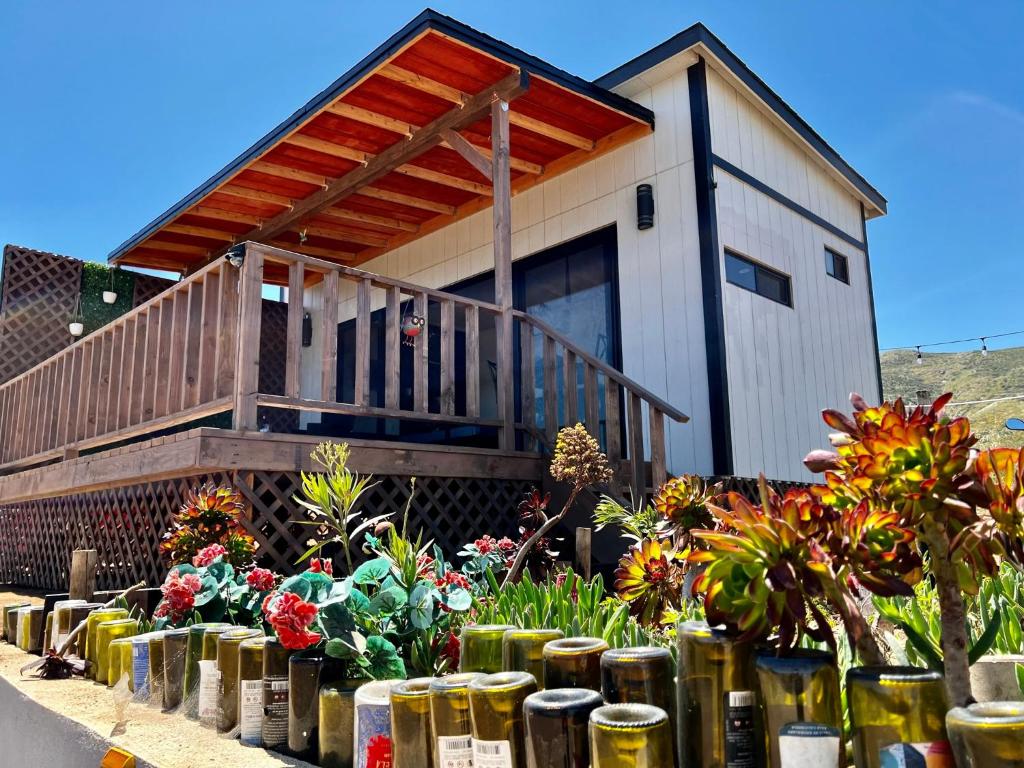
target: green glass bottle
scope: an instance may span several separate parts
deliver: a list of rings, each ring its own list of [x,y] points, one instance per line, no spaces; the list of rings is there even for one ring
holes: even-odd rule
[[[947,729],[957,764],[974,768],[1024,768],[1024,703],[1017,702],[974,703],[966,708],[953,708],[946,716]]]
[[[88,620],[88,616],[95,610],[103,609],[103,605],[99,603],[86,603],[85,605],[73,606],[70,613],[70,632],[74,632],[81,623]],[[76,636],[76,638],[69,647],[67,653],[76,656],[80,659],[87,658],[86,650],[88,633],[88,622],[86,628]]]
[[[148,674],[149,694],[148,699],[151,705],[163,705],[164,679],[164,638],[169,630],[151,633],[148,639]]]
[[[666,648],[650,646],[633,647],[607,650],[601,655],[601,688],[604,699],[608,704],[623,703],[647,704],[659,707],[667,712],[671,723],[675,723],[675,667],[670,651]],[[674,753],[677,748],[675,728],[671,728]]]
[[[193,719],[198,718],[199,688],[201,677],[201,669],[200,662],[204,660],[204,638],[207,630],[221,630],[231,625],[224,622],[204,622],[191,625],[188,629],[188,640],[185,659],[184,684],[182,701],[186,717]],[[211,658],[215,658],[215,644]]]
[[[756,652],[755,660],[761,716],[767,741],[767,768],[783,768],[791,764],[811,764],[825,768],[842,768],[845,762],[842,734],[843,728],[838,667],[832,654],[822,651],[798,649],[788,651],[785,656],[776,656],[775,651],[767,649]]]
[[[504,634],[502,644],[502,671],[523,671],[534,675],[540,689],[543,689],[543,648],[547,642],[563,638],[565,633],[558,629],[509,629]]]
[[[523,716],[523,706],[526,698],[537,691],[537,682],[533,675],[527,672],[510,671],[486,675],[471,682],[468,689],[475,764],[498,761],[508,768],[526,768],[525,730]]]
[[[289,753],[299,758],[312,760],[316,759],[319,746],[319,692],[322,685],[339,681],[345,674],[345,664],[339,660],[325,655],[321,649],[311,649],[293,654],[289,659],[288,672],[288,736],[287,741]]]
[[[318,755],[320,768],[352,768],[354,764],[354,747],[355,691],[369,680],[357,679],[329,683],[321,687],[319,695],[319,712]]]
[[[605,703],[598,692],[588,689],[564,689],[548,689],[529,695],[524,702],[524,713],[526,736],[526,763],[529,768],[590,768],[589,736],[588,732],[590,713]]]
[[[182,704],[184,689],[184,679],[189,633],[189,627],[166,630],[162,644],[163,677],[162,696],[163,710],[169,712],[177,709]]]
[[[591,714],[589,729],[592,761],[591,768],[636,768],[640,766],[661,767],[670,768],[674,763],[669,715],[659,707],[643,704],[611,704],[596,708]]]
[[[293,652],[283,646],[277,638],[269,638],[265,644],[263,655],[263,717],[261,725],[261,739],[263,748],[281,750],[287,747],[288,737],[289,702],[289,660]]]
[[[98,658],[96,654],[96,633],[98,625],[102,622],[119,619],[128,618],[129,614],[127,610],[119,608],[102,608],[91,611],[88,615],[85,636],[84,658],[88,661],[86,676],[92,679],[97,679],[97,672]]]
[[[680,761],[683,768],[738,768],[755,764],[762,750],[755,726],[756,704],[751,644],[737,640],[722,632],[710,629],[705,622],[681,622],[677,628],[678,656],[677,698],[677,721]]]
[[[393,763],[408,768],[433,768],[433,742],[430,719],[430,708],[429,693],[431,678],[422,677],[400,682],[393,687],[390,692]]]
[[[587,688],[600,691],[601,687],[601,656],[609,647],[605,641],[598,638],[584,637],[575,637],[550,641],[545,644],[543,651],[544,688]]]
[[[262,636],[261,629],[235,628],[218,635],[216,645],[216,664],[220,682],[217,728],[223,734],[236,728],[238,719],[239,697],[239,653],[241,642]]]
[[[469,685],[483,674],[479,673],[461,673],[433,679],[429,688],[429,694],[431,717],[431,726],[435,742],[435,766],[458,765],[461,759],[463,765],[471,765],[473,756],[472,745],[472,728],[469,707]]]
[[[131,638],[138,633],[138,621],[130,618],[123,618],[98,623],[96,630],[96,654],[97,658],[96,681],[106,683],[109,676],[110,654],[110,645],[112,641],[122,638]]]
[[[942,765],[941,759],[951,759],[945,724],[946,713],[949,709],[942,675],[935,671],[913,667],[854,667],[847,672],[847,696],[850,712],[855,761],[858,768],[875,768],[906,763],[908,759],[930,760],[932,764]]]
[[[133,637],[121,637],[111,641],[108,650],[108,663],[107,676],[105,682],[108,687],[112,687],[118,684],[122,677],[127,677],[130,692],[134,688],[131,679]]]
[[[3,639],[10,644],[17,645],[17,614],[18,610],[24,607],[28,607],[29,603],[25,602],[18,602],[3,606],[2,611],[2,624],[0,624],[0,629],[3,633]]]
[[[101,605],[94,603],[90,604],[83,600],[64,600],[55,602],[52,614],[53,618],[52,633],[49,637],[48,646],[57,649],[61,647],[77,624],[72,624],[72,613],[75,608],[97,608]]]
[[[504,633],[513,628],[509,625],[468,625],[463,628],[460,639],[461,645],[459,671],[465,673],[478,672],[490,674],[502,671],[502,648]]]
[[[257,637],[245,640],[239,645],[238,658],[238,717],[239,737],[242,745],[259,747],[262,743],[263,697],[263,656],[268,637]]]

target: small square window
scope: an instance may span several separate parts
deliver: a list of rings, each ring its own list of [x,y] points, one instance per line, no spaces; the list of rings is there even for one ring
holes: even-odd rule
[[[825,261],[827,274],[840,281],[849,284],[849,270],[847,257],[843,255],[826,248],[825,251]]]
[[[771,269],[726,250],[725,257],[726,281],[769,299],[788,306],[792,306],[791,285],[791,280],[789,276]]]

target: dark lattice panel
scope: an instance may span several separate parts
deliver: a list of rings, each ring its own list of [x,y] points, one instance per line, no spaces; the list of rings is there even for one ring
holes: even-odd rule
[[[13,245],[6,245],[3,254],[2,295],[0,321],[0,383],[5,382],[60,351],[74,341],[68,330],[68,323],[75,308],[81,285],[82,262],[62,256]]]
[[[518,534],[515,510],[518,503],[531,486],[530,482],[514,480],[430,477],[418,479],[409,517],[410,530],[416,532],[423,530],[423,542],[434,540],[451,560],[464,543],[488,533],[498,537],[506,535],[515,538]],[[300,478],[297,473],[256,471],[239,476],[238,486],[252,506],[251,531],[261,548],[260,565],[285,573],[294,573],[296,562],[309,547],[312,540],[324,536],[326,532],[295,522],[301,512],[291,498],[299,491]],[[393,520],[399,524],[409,498],[410,484],[408,476],[378,476],[378,483],[365,495],[364,508],[369,516],[394,512]],[[360,540],[352,553],[356,563],[363,559]]]
[[[297,560],[308,547],[307,540],[318,533],[317,529],[294,522],[303,513],[292,497],[299,491],[300,476],[296,473],[255,471],[168,480],[0,507],[0,582],[51,590],[66,589],[71,551],[81,548],[97,549],[99,565],[97,584],[100,589],[122,588],[142,580],[153,586],[162,582],[167,570],[159,558],[158,545],[189,489],[206,481],[235,484],[250,506],[242,523],[257,542],[257,562],[282,573],[295,573]],[[410,529],[423,531],[424,541],[433,539],[451,559],[464,542],[488,533],[497,537],[516,534],[515,507],[530,483],[495,479],[420,478],[410,512]],[[409,497],[409,477],[381,476],[364,499],[366,515],[393,513],[399,521]],[[359,552],[353,552],[356,562],[365,557]]]
[[[760,496],[757,478],[752,478],[729,476],[707,478],[709,483],[718,482],[722,483],[723,491],[727,492],[731,491],[736,492],[756,503]],[[768,485],[781,494],[791,489],[808,487],[806,483],[776,480],[769,480]]]
[[[174,284],[173,280],[163,278],[142,273],[136,273],[134,277],[134,289],[132,307],[138,307],[158,295]]]
[[[287,322],[288,306],[284,303],[264,299],[262,306],[262,320],[260,342],[260,357],[259,390],[263,394],[284,395],[287,346]],[[260,408],[258,414],[259,424],[269,424],[270,431],[287,433],[294,432],[298,425],[298,411],[269,408]]]

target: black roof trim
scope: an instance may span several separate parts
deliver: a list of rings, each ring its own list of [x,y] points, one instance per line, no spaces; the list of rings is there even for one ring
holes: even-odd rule
[[[597,86],[610,89],[651,68],[674,55],[701,43],[785,122],[794,130],[884,214],[887,210],[887,200],[833,148],[793,109],[702,23],[697,23],[628,62],[616,68],[594,81]]]
[[[474,29],[450,17],[427,8],[354,66],[236,158],[177,203],[108,254],[108,261],[114,261],[208,194],[223,181],[297,127],[312,113],[317,112],[339,96],[387,58],[394,55],[411,40],[425,31],[432,29],[491,54],[511,64],[653,126],[655,117],[652,111],[603,87],[571,74],[521,50]]]

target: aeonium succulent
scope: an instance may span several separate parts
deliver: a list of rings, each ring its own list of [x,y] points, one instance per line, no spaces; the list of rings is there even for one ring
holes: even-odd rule
[[[684,576],[681,559],[670,540],[645,538],[630,548],[620,560],[616,570],[614,586],[619,597],[630,605],[630,611],[643,626],[661,623],[678,611],[680,606]]]

